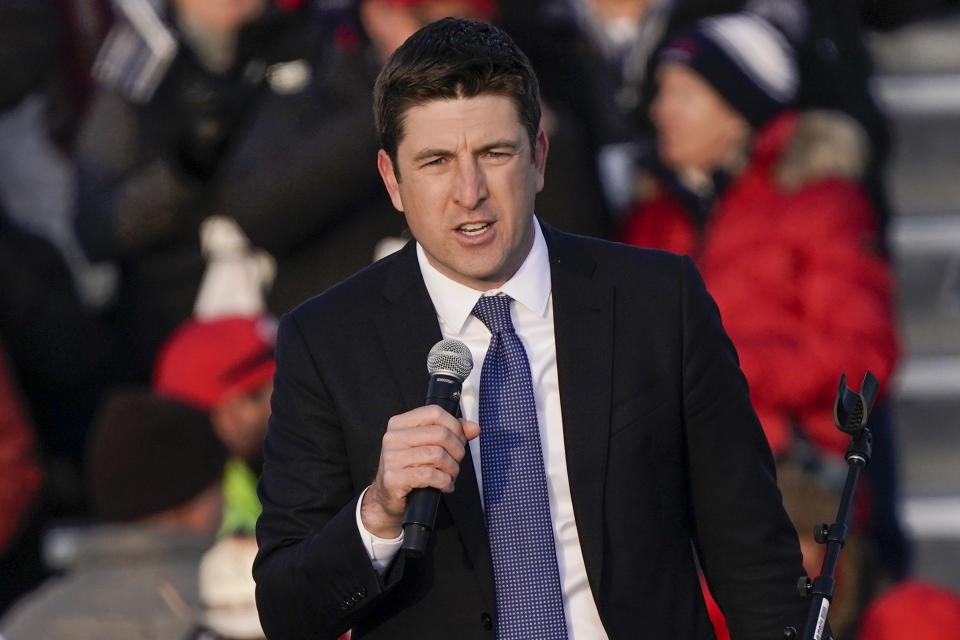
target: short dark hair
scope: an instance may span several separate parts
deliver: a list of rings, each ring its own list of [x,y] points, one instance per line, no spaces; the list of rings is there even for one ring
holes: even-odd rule
[[[427,25],[408,38],[391,56],[378,75],[374,90],[374,115],[381,146],[393,160],[395,171],[397,147],[403,136],[404,117],[409,108],[437,99],[471,98],[484,94],[502,95],[514,100],[521,123],[527,131],[533,148],[539,128],[541,109],[538,83],[530,61],[506,32],[486,22],[454,18],[445,18]]]

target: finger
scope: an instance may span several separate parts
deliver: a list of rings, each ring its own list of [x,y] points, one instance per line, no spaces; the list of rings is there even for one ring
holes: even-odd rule
[[[393,471],[385,470],[383,476],[384,483],[389,487],[390,495],[395,496],[399,494],[405,496],[412,490],[418,488],[435,488],[444,492],[448,492],[452,490],[457,474],[450,474],[430,466],[415,466]]]
[[[409,463],[405,466],[431,466],[452,476],[456,476],[459,471],[459,462],[462,458],[462,453],[458,456],[454,456],[441,447],[433,446],[427,446],[409,450],[408,455]]]
[[[460,419],[461,426],[461,430],[467,441],[472,440],[480,435],[480,425],[476,422],[471,421],[464,419]]]
[[[387,425],[388,429],[416,427],[431,425],[443,426],[462,439],[462,428],[458,419],[437,405],[427,405],[390,417]]]
[[[466,450],[462,449],[456,454],[452,454],[443,448],[435,445],[403,449],[385,452],[382,457],[383,468],[393,471],[400,471],[409,467],[430,466],[453,476],[458,475],[460,462]]]
[[[385,433],[382,440],[382,451],[389,451],[401,450],[424,446],[439,446],[446,450],[450,455],[458,460],[462,458],[466,441],[462,434],[456,434],[445,427],[437,425],[426,425],[415,427],[398,427]]]

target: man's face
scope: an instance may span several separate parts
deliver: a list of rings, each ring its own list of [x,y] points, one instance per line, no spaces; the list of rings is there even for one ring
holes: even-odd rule
[[[533,149],[512,100],[500,95],[483,95],[479,97],[432,101],[411,108],[405,113],[404,134],[398,145],[396,167],[383,149],[378,155],[378,168],[395,207],[403,213],[414,236],[423,248],[431,265],[455,281],[481,291],[500,286],[516,272],[531,248],[534,235],[533,218],[535,196],[542,189],[548,144],[542,129],[538,134]]]
[[[255,466],[259,465],[263,441],[266,434],[271,413],[270,399],[273,388],[272,381],[251,392],[233,395],[219,403],[211,412],[211,417],[215,431],[231,455],[242,459]]]
[[[717,168],[739,148],[749,133],[749,126],[743,118],[729,106],[713,88],[695,72],[682,65],[666,64],[657,72],[659,86],[658,93],[651,106],[651,118],[658,132],[658,149],[661,160],[667,167],[675,170],[686,169],[709,171]]]

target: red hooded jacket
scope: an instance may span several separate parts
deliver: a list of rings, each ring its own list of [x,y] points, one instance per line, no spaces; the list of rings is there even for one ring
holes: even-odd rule
[[[893,308],[893,278],[888,262],[878,251],[876,223],[871,203],[854,178],[818,174],[790,190],[782,185],[777,173],[797,132],[799,115],[786,112],[756,133],[749,163],[716,200],[702,229],[662,185],[630,214],[623,232],[624,241],[639,246],[661,248],[693,257],[720,309],[723,323],[738,351],[754,405],[775,454],[785,452],[791,443],[793,423],[799,424],[811,441],[824,448],[842,452],[850,439],[833,425],[832,409],[840,374],[846,372],[849,386],[857,389],[867,369],[879,378],[882,394],[894,369],[898,350]]]

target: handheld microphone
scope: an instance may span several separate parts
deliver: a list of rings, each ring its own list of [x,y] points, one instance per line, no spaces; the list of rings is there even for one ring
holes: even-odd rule
[[[467,378],[473,367],[472,356],[467,346],[458,340],[447,339],[437,342],[431,349],[427,358],[427,369],[430,375],[426,399],[424,405],[438,405],[453,416],[457,414],[463,381]],[[403,550],[412,557],[419,557],[424,553],[430,533],[433,530],[441,491],[435,488],[415,488],[408,494],[403,526],[404,535]]]

